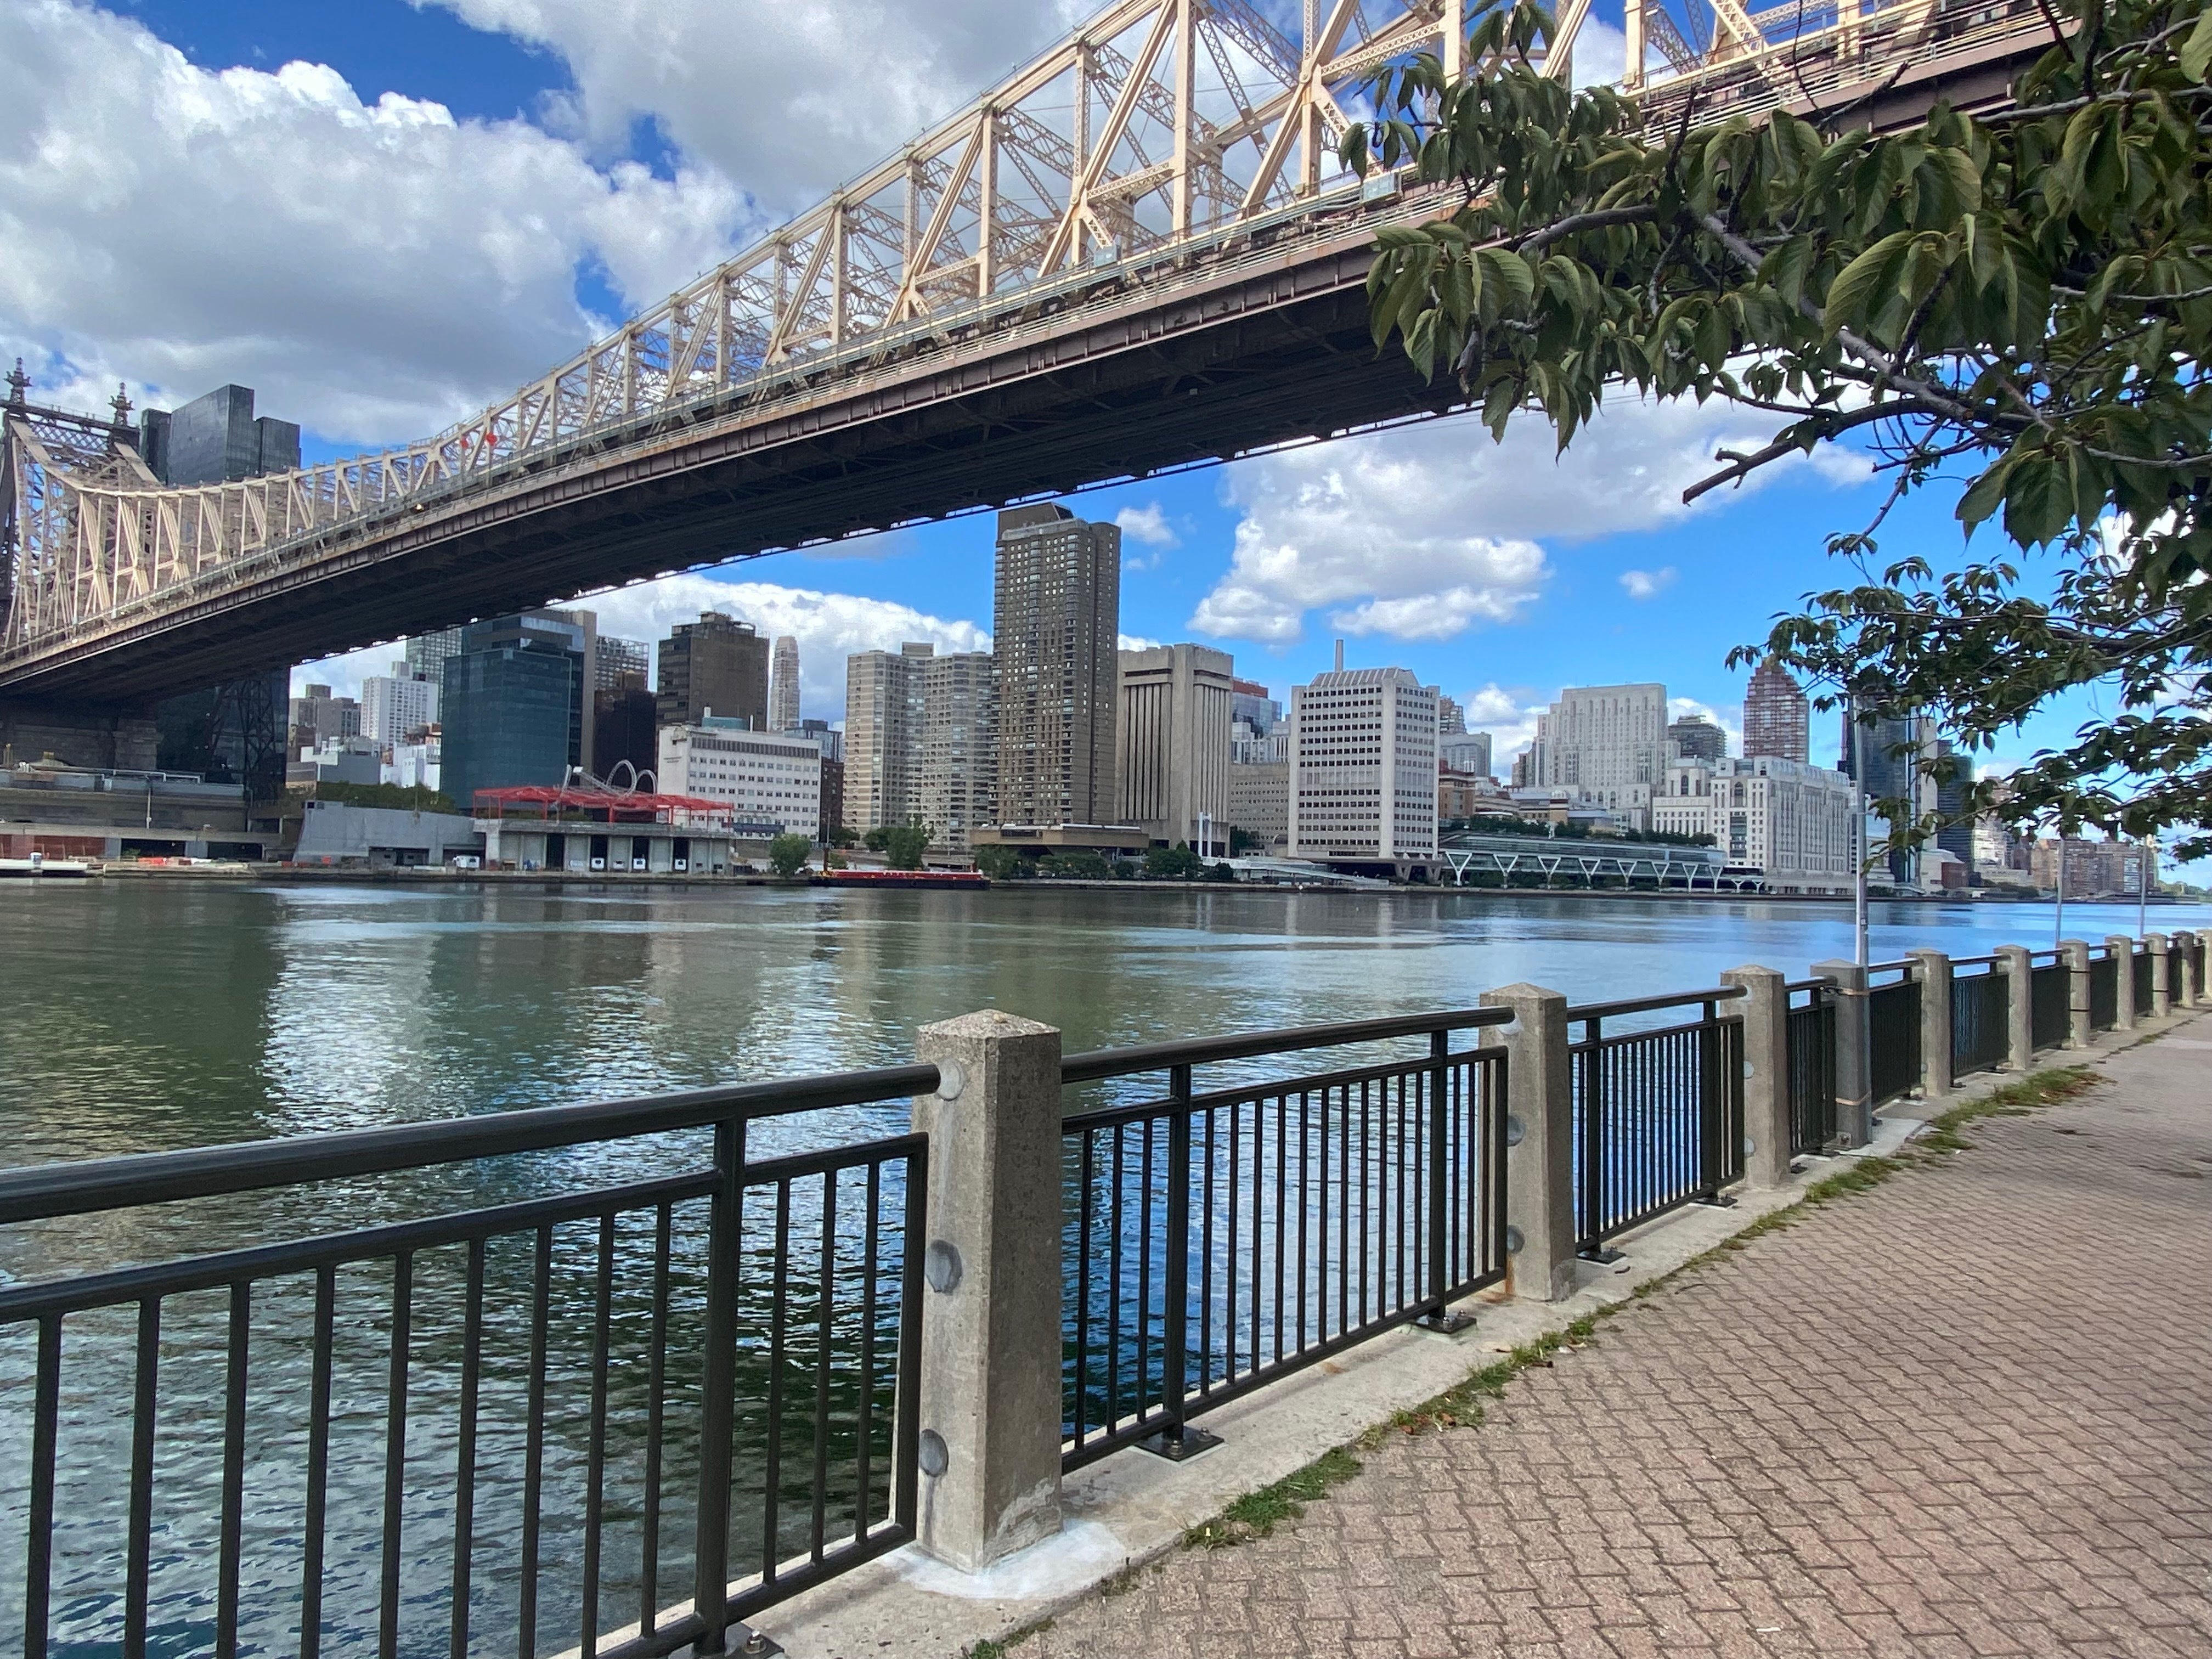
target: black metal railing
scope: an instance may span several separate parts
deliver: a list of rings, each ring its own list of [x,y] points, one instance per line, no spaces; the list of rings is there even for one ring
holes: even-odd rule
[[[2010,978],[1993,958],[1965,958],[1954,963],[1951,990],[1951,1066],[1954,1079],[2005,1065],[2009,1054]],[[1979,968],[1979,972],[1957,973],[1960,967]]]
[[[1064,1084],[1166,1075],[1166,1093],[1072,1113],[1064,1121],[1068,1194],[1063,1326],[1063,1464],[1072,1468],[1142,1440],[1172,1455],[1204,1441],[1188,1419],[1279,1376],[1419,1317],[1441,1320],[1449,1304],[1502,1279],[1505,1270],[1505,1055],[1503,1048],[1452,1049],[1452,1032],[1510,1022],[1510,1010],[1488,1009],[1068,1056]],[[1426,1052],[1297,1076],[1194,1089],[1198,1069],[1298,1051],[1400,1042],[1425,1037]]]
[[[2109,1030],[2118,1025],[2118,1001],[2119,981],[2119,963],[2105,946],[2102,953],[2094,957],[2089,963],[2090,1022],[2092,1030]]]
[[[1871,971],[1894,971],[1902,975],[1893,981],[1873,987],[1869,991],[1869,1066],[1870,1106],[1877,1108],[1921,1085],[1923,1070],[1921,984],[1911,963],[1876,964]]]
[[[2069,965],[2055,952],[2037,952],[2037,959],[2049,954],[2054,960],[2036,960],[2031,970],[2031,1032],[2033,1046],[2039,1050],[2063,1046],[2070,1033],[2071,973]]]
[[[1787,1014],[1787,1066],[1793,1156],[1821,1153],[1838,1135],[1837,1088],[1837,1012],[1830,981],[1820,979],[1790,984],[1787,988],[1791,1003]]]
[[[2154,996],[2154,975],[2155,958],[2148,948],[2139,948],[2134,955],[2132,968],[2133,1005],[2139,1018],[2151,1012]]]
[[[936,1087],[934,1066],[908,1068],[0,1172],[0,1220],[51,1241],[56,1218],[158,1240],[162,1206],[227,1195],[214,1230],[252,1237],[254,1204],[310,1194],[307,1217],[411,1210],[405,1217],[0,1289],[0,1345],[27,1384],[21,1651],[32,1659],[64,1653],[514,1654],[567,1649],[618,1659],[719,1645],[730,1624],[914,1536],[921,1229],[927,1143],[908,1134],[787,1157],[750,1158],[747,1131],[767,1118],[907,1097]],[[485,1205],[461,1194],[533,1194]]]
[[[1570,1007],[1566,1018],[1583,1033],[1569,1045],[1573,1099],[1576,1234],[1578,1252],[1594,1258],[1607,1256],[1605,1240],[1694,1200],[1713,1201],[1742,1171],[1743,1117],[1741,1020],[1721,1017],[1720,1004],[1743,996],[1741,988],[1720,988],[1676,996]],[[1692,1022],[1607,1034],[1604,1023],[1693,1006],[1700,1016]]]

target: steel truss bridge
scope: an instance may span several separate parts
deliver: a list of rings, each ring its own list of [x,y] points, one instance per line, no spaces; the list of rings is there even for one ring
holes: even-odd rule
[[[1047,53],[828,198],[544,377],[419,444],[218,487],[164,489],[143,465],[123,423],[38,407],[18,383],[0,410],[0,694],[126,702],[667,573],[1443,412],[1450,399],[1369,339],[1363,287],[1377,224],[1431,214],[1445,199],[1346,175],[1334,153],[1375,70],[1425,51],[1462,70],[1462,0],[1308,0],[1294,32],[1248,0],[1119,0]],[[1875,125],[1915,118],[1941,89],[1964,107],[2002,100],[2014,67],[2049,38],[2033,0],[1796,0],[1756,10],[1741,0],[1629,0],[1629,82],[1657,122],[1693,94],[1713,115],[1841,104]],[[1589,0],[1563,0],[1544,72],[1567,76]]]

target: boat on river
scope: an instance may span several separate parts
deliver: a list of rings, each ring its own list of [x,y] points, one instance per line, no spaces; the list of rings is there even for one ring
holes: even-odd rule
[[[97,873],[97,867],[86,860],[48,858],[42,854],[33,853],[26,859],[0,859],[0,878],[82,878]]]

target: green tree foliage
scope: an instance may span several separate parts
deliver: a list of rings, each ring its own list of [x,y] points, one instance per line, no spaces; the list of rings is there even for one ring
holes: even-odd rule
[[[841,823],[831,827],[825,832],[823,838],[829,846],[840,849],[850,848],[859,842],[860,838],[857,833],[848,826]]]
[[[1144,875],[1150,879],[1195,879],[1204,872],[1204,860],[1185,843],[1177,843],[1174,848],[1155,847],[1146,849],[1143,860]]]
[[[807,836],[794,833],[784,833],[775,836],[769,842],[768,855],[771,867],[778,876],[787,878],[796,875],[805,867],[812,849],[812,843]]]
[[[915,820],[891,827],[884,831],[883,849],[890,869],[917,870],[922,867],[923,859],[932,838],[931,829]]]
[[[1027,860],[1014,848],[1001,845],[989,845],[976,848],[975,858],[977,870],[993,881],[1018,879],[1028,873]]]
[[[887,848],[891,830],[888,826],[877,826],[866,831],[861,844],[869,851],[883,852]]]
[[[1110,878],[1114,872],[1103,855],[1094,850],[1079,848],[1063,850],[1046,854],[1038,862],[1038,874],[1048,878],[1065,879],[1102,880]]]
[[[1550,16],[1531,3],[1492,9],[1473,27],[1468,59],[1486,70],[1447,88],[1433,58],[1381,77],[1376,122],[1347,134],[1346,156],[1357,167],[1402,166],[1459,192],[1449,217],[1383,230],[1369,283],[1377,345],[1395,336],[1424,374],[1454,376],[1497,434],[1519,410],[1540,411],[1566,446],[1610,392],[1726,399],[1767,422],[1766,441],[1721,453],[1689,501],[1785,459],[1843,439],[1871,450],[1885,491],[1869,521],[1828,538],[1856,579],[1815,595],[1733,661],[1770,650],[1816,682],[1825,707],[1849,696],[1864,714],[1930,712],[1965,749],[1988,748],[2063,691],[2093,687],[2112,714],[2013,776],[2008,817],[2136,836],[2185,825],[2184,851],[2212,850],[2212,392],[2200,367],[2212,346],[2212,201],[2207,191],[2212,14],[2197,0],[2052,0],[2052,45],[2016,83],[2014,107],[1978,119],[1939,106],[1919,128],[1881,137],[1852,127],[1853,112],[1701,123],[1693,106],[1661,131],[1613,89],[1573,94],[1530,65]],[[1900,497],[1945,487],[1969,540],[1957,561],[1881,556],[1881,526]],[[1930,832],[1900,800],[1885,805],[1903,839]]]
[[[457,815],[460,810],[444,793],[422,787],[381,784],[351,784],[324,781],[295,792],[301,796],[334,803],[367,807]]]
[[[1258,834],[1232,826],[1229,832],[1230,850],[1232,857],[1255,853],[1264,854],[1267,850],[1267,844],[1265,839]]]

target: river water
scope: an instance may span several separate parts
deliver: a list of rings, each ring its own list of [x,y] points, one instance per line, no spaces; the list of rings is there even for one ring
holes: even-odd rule
[[[1584,1001],[1694,988],[1750,962],[1802,976],[1814,960],[1851,954],[1850,907],[1722,901],[1017,889],[972,893],[801,889],[570,893],[122,880],[0,887],[0,958],[11,1006],[0,1028],[0,1163],[16,1164],[160,1150],[904,1062],[924,1023],[993,1006],[1059,1025],[1071,1050],[1472,1005],[1487,988],[1531,981]],[[696,1145],[663,1143],[501,1162],[439,1180],[390,1178],[12,1230],[0,1236],[0,1284],[362,1224],[454,1202],[499,1203],[698,1164]],[[79,1659],[118,1653],[134,1316],[122,1306],[66,1322],[53,1651]],[[149,1652],[182,1656],[208,1650],[226,1302],[215,1292],[171,1298],[163,1315]],[[300,1486],[312,1281],[255,1291],[241,1651],[295,1650]],[[326,1654],[374,1645],[391,1272],[337,1279]],[[407,1460],[428,1496],[408,1500],[400,1652],[443,1650],[453,1522],[433,1471],[452,1467],[459,1267],[426,1252],[418,1265]],[[484,1643],[513,1647],[513,1584],[499,1571],[515,1538],[532,1266],[527,1237],[489,1253],[477,1607]],[[549,1496],[542,1652],[574,1641],[578,1526],[569,1493],[585,1469],[592,1228],[581,1223],[555,1241],[544,1479]],[[0,1639],[20,1630],[33,1333],[0,1328]],[[639,1456],[651,1215],[617,1239],[609,1470],[617,1487]],[[1877,906],[1875,959],[1926,944],[1963,956],[2053,939],[2047,905]],[[763,1125],[748,1151],[755,1158],[901,1132],[905,1112],[895,1104]],[[702,1305],[697,1218],[678,1209],[669,1273],[684,1308]],[[2069,934],[2134,932],[2134,906],[2069,907]],[[635,1544],[615,1540],[603,1565],[612,1595],[641,1593]],[[681,1565],[690,1532],[672,1497],[661,1556]],[[757,1436],[739,1446],[739,1494],[763,1490]],[[2212,927],[2212,910],[2159,908],[2153,927]],[[681,1495],[696,1449],[671,1443],[665,1489]],[[693,1398],[679,1332],[665,1386],[670,1399]],[[846,1421],[865,1385],[845,1368],[834,1385]],[[642,1500],[611,1493],[609,1523],[635,1524]],[[765,1387],[766,1359],[746,1348],[740,1387]],[[689,1593],[678,1566],[663,1565],[658,1601]],[[887,1415],[872,1452],[878,1498],[889,1451]],[[816,1271],[805,1250],[755,1276]],[[857,1268],[841,1258],[835,1277],[854,1297]]]

